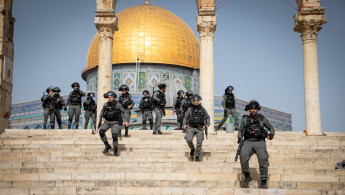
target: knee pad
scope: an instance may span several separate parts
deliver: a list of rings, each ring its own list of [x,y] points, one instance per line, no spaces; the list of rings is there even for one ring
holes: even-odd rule
[[[112,137],[114,142],[117,141],[118,141],[118,135],[116,133],[112,133]]]
[[[100,137],[104,137],[105,135],[106,130],[105,132],[105,130],[101,129],[99,132]]]

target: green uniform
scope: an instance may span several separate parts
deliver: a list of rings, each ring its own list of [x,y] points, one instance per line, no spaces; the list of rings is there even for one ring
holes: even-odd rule
[[[152,111],[153,107],[151,99],[148,95],[147,97],[143,97],[140,102],[139,107],[142,111],[142,119],[143,129],[146,130],[146,121],[148,120],[150,123],[150,128],[152,131],[153,127],[153,120]]]
[[[62,128],[61,111],[62,109],[65,105],[65,103],[62,96],[54,94],[55,107],[55,117],[57,121],[57,123],[59,127],[59,129],[63,129]],[[59,102],[58,100],[59,98]]]
[[[99,135],[100,135],[102,141],[105,142],[107,141],[107,137],[105,134],[108,129],[111,128],[113,143],[114,148],[118,148],[118,135],[120,134],[122,125],[121,124],[121,115],[122,115],[126,116],[123,118],[128,118],[127,113],[120,103],[116,102],[118,101],[112,101],[114,102],[109,102],[105,103],[100,114],[100,120],[102,120],[102,118],[106,118],[104,122],[101,126],[99,131]],[[124,120],[124,122],[129,122],[126,120]]]
[[[51,130],[52,129],[54,129],[55,123],[55,104],[53,95],[43,95],[42,99],[41,97],[42,105],[42,106],[44,110],[44,117],[43,128],[46,129],[47,127],[48,116],[50,119]]]
[[[230,115],[231,114],[235,121],[235,127],[238,128],[239,122],[238,114],[237,114],[235,106],[235,98],[234,94],[225,94],[223,95],[222,106],[224,110],[224,117],[220,123],[219,124],[217,128],[218,129],[223,125]]]
[[[204,140],[204,126],[209,126],[210,124],[210,118],[205,108],[200,105],[196,106],[192,105],[187,111],[184,115],[183,122],[183,126],[188,125],[188,130],[185,136],[185,138],[191,150],[195,149],[193,142],[194,135],[195,137],[196,135],[197,139],[196,156],[200,156],[201,149],[203,140]]]
[[[161,122],[162,118],[165,114],[165,106],[166,102],[165,93],[164,93],[159,90],[158,90],[154,93],[153,98],[154,106],[154,110],[156,117],[156,123],[153,131],[155,134],[158,130],[158,133],[161,133]]]
[[[79,119],[81,112],[81,98],[86,95],[83,91],[79,90],[75,90],[70,93],[66,103],[66,107],[69,106],[68,113],[69,117],[68,122],[68,128],[71,129],[71,128],[73,117],[75,117],[75,129],[78,129],[79,125]]]
[[[273,137],[275,133],[274,129],[267,119],[259,113],[255,119],[252,115],[244,115],[240,128],[238,132],[238,138],[242,138],[244,135],[244,139],[240,155],[240,159],[242,171],[245,174],[249,174],[249,161],[251,157],[255,152],[257,156],[260,168],[260,176],[261,180],[267,180],[268,169],[269,163],[268,158],[269,158],[266,146],[265,138],[266,138],[268,133],[266,127]]]

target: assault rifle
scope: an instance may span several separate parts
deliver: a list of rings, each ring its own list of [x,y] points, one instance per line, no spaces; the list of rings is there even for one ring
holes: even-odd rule
[[[205,125],[205,130],[206,140],[208,140],[208,129]]]
[[[236,153],[235,161],[236,163],[238,159],[238,155],[239,156],[241,152],[241,148],[243,144],[243,140],[244,142],[243,137],[242,135],[241,141],[239,145]]]

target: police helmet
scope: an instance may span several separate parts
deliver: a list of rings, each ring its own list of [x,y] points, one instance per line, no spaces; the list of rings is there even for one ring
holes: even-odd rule
[[[49,93],[49,91],[54,91],[52,87],[48,87],[46,90],[47,93]]]
[[[258,101],[254,100],[253,100],[251,101],[250,101],[248,105],[245,106],[245,111],[247,111],[253,108],[257,108],[259,111],[261,108],[261,107]]]
[[[183,90],[179,90],[177,93],[177,95],[184,94],[184,91]]]
[[[127,85],[123,85],[119,88],[119,92],[120,91],[124,90],[129,91],[129,87]]]
[[[73,88],[76,87],[80,88],[80,86],[78,82],[75,82],[71,84],[72,89]]]
[[[193,102],[195,100],[201,101],[202,99],[200,95],[196,94],[194,94],[192,98]]]
[[[91,97],[89,96],[93,95],[93,97],[95,97],[95,93],[91,92],[87,94],[87,97]]]
[[[225,93],[229,93],[227,92],[232,91],[234,90],[234,87],[233,86],[229,86],[225,89]]]
[[[189,90],[189,91],[186,92],[186,96],[193,96],[193,92]]]
[[[158,88],[161,89],[166,88],[166,84],[164,83],[162,83],[158,85]]]
[[[61,91],[59,87],[56,87],[52,90],[55,92],[61,92]]]
[[[104,98],[108,98],[109,96],[113,96],[115,99],[117,97],[116,93],[115,93],[112,91],[108,91],[108,92],[104,94]]]
[[[145,90],[142,92],[143,96],[146,92],[147,95],[151,95],[150,94],[148,90]]]

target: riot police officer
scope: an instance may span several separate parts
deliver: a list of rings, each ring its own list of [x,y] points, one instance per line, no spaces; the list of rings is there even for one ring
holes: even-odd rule
[[[87,95],[87,99],[83,104],[85,112],[85,120],[84,129],[86,129],[88,128],[88,124],[91,117],[93,124],[93,128],[96,129],[96,119],[97,105],[93,98],[95,97],[95,94],[93,93],[88,93]],[[94,133],[94,131],[91,132]]]
[[[203,139],[204,141],[204,128],[208,128],[210,124],[210,118],[207,111],[206,110],[200,103],[202,99],[198,94],[194,94],[192,98],[192,102],[193,102],[192,106],[188,109],[184,116],[183,123],[184,129],[188,130],[186,136],[185,134],[185,138],[191,150],[190,155],[192,157],[194,157],[194,151],[195,153],[195,160],[196,162],[200,161],[200,158],[199,158],[201,150],[202,144]],[[196,152],[193,142],[194,135],[195,136],[197,137],[197,143]]]
[[[54,91],[54,95],[53,98],[54,96],[55,108],[55,117],[57,121],[57,123],[59,127],[59,129],[63,129],[62,128],[61,111],[65,105],[65,103],[62,96],[60,96],[60,93],[61,91],[59,87],[56,87],[52,90]]]
[[[238,132],[238,144],[242,143],[240,157],[241,169],[245,176],[245,179],[242,185],[243,188],[248,188],[249,183],[251,179],[249,167],[249,161],[254,152],[256,154],[258,159],[260,170],[261,188],[267,189],[268,169],[269,164],[268,157],[268,151],[267,153],[265,138],[272,140],[275,134],[275,130],[267,119],[262,115],[257,112],[261,109],[259,102],[252,100],[245,108],[246,111],[250,110],[250,115],[244,115],[241,124],[240,128]],[[268,131],[265,129],[267,127]]]
[[[224,117],[217,127],[216,130],[219,130],[229,116],[231,114],[235,121],[235,130],[238,131],[238,127],[239,123],[238,115],[235,108],[235,97],[233,93],[231,92],[235,89],[231,86],[229,86],[225,89],[225,93],[223,96],[222,106],[224,109]]]
[[[75,117],[75,129],[78,129],[79,125],[79,119],[81,112],[81,98],[86,95],[81,89],[80,91],[80,86],[78,82],[76,82],[71,85],[71,86],[74,90],[71,92],[70,93],[65,106],[64,110],[67,111],[67,106],[69,106],[68,113],[69,117],[68,122],[68,129],[72,129],[71,128],[73,117],[74,115]]]
[[[43,94],[43,97],[41,98],[42,104],[43,109],[44,107],[44,117],[43,128],[46,129],[47,129],[47,125],[48,117],[50,118],[51,129],[54,129],[55,127],[55,106],[53,90],[50,86],[49,88],[46,89],[47,95]]]
[[[153,127],[153,118],[152,114],[153,108],[152,101],[150,97],[150,94],[148,90],[144,90],[143,92],[143,96],[140,102],[139,107],[142,111],[142,118],[143,130],[146,130],[146,121],[148,120],[150,124],[150,128],[152,131]]]
[[[135,104],[133,98],[132,100],[132,96],[128,93],[129,89],[130,88],[126,85],[122,85],[119,89],[122,93],[119,98],[118,100],[119,102],[125,110],[127,114],[126,116],[129,118],[122,117],[129,123],[130,121],[131,113],[131,109],[133,108]],[[128,136],[129,125],[126,125],[125,128],[125,137],[129,137]],[[121,137],[121,131],[120,129],[119,137]]]
[[[105,95],[104,93],[104,98],[108,98],[108,102],[104,104],[104,105],[100,113],[100,122],[98,126],[99,132],[99,134],[101,139],[105,145],[105,149],[104,149],[103,153],[107,153],[112,147],[109,144],[107,140],[106,131],[111,127],[112,139],[113,137],[114,156],[118,156],[118,136],[121,130],[122,120],[122,115],[124,115],[125,123],[128,127],[128,121],[125,119],[128,119],[128,114],[125,110],[120,103],[115,100],[116,96],[116,94],[112,91],[108,91]],[[105,120],[104,122],[101,126],[101,122],[104,117]]]
[[[177,93],[177,97],[173,107],[173,114],[176,113],[177,117],[177,128],[174,130],[182,129],[182,115],[181,106],[182,102],[184,99],[184,92],[183,90],[179,90]]]
[[[160,89],[155,91],[153,96],[154,110],[156,117],[156,123],[153,132],[153,134],[156,134],[158,130],[158,134],[162,134],[161,129],[161,121],[163,116],[165,116],[165,112],[166,98],[165,94],[166,88],[167,87],[165,83],[161,83],[158,87]]]
[[[180,109],[182,113],[182,118],[184,118],[184,115],[188,109],[192,106],[192,100],[191,100],[193,96],[193,92],[189,90],[189,91],[186,92],[186,97],[182,100]],[[186,131],[187,130],[183,129],[183,133],[186,133]]]

